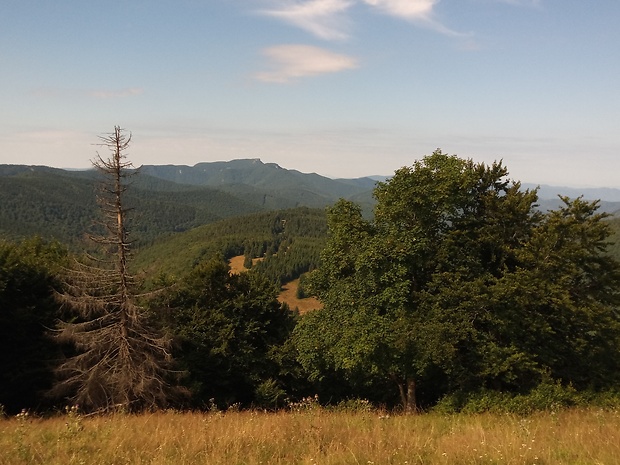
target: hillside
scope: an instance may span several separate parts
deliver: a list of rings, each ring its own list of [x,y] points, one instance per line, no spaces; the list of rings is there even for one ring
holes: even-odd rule
[[[273,221],[285,210],[296,211],[295,215],[310,223],[317,221],[317,214],[324,223],[323,209],[343,196],[361,205],[366,215],[370,217],[374,201],[372,194],[377,178],[342,179],[334,180],[315,174],[306,174],[254,159],[226,162],[201,163],[192,167],[176,165],[143,165],[127,193],[127,204],[134,209],[130,227],[137,254],[137,267],[145,270],[180,274],[203,256],[219,252],[229,256],[246,253],[250,256],[274,255],[283,238],[275,235]],[[0,165],[0,236],[12,239],[35,235],[58,240],[78,248],[84,248],[84,238],[98,214],[95,198],[97,175],[95,171],[70,171],[41,166]],[[302,237],[289,251],[286,267],[280,268],[282,259],[267,260],[258,266],[274,280],[289,281],[311,266],[306,258],[297,258],[299,265],[292,265],[294,254],[317,257],[324,238],[324,225],[321,234],[312,237],[290,232],[290,223],[287,233]],[[582,195],[587,199],[602,198],[601,211],[616,213],[620,208],[620,189],[586,189],[580,190],[542,185],[539,190],[541,209],[558,208],[558,194],[574,197]],[[300,206],[320,209],[313,213],[309,210],[289,210]],[[307,250],[299,252],[301,241]],[[229,223],[225,219],[240,218]],[[620,255],[619,245],[613,249]],[[537,186],[524,184],[529,189]]]
[[[9,170],[0,168],[0,236],[15,238],[36,235],[70,244],[80,243],[85,234],[92,230],[92,225],[99,213],[96,201],[96,187],[98,183],[95,172],[74,172],[37,167],[27,167],[30,169]],[[263,210],[258,204],[247,202],[231,194],[207,187],[182,186],[141,175],[134,178],[134,183],[127,193],[127,206],[134,209],[130,227],[134,238],[143,243],[149,242],[161,236],[189,229],[226,218]]]
[[[315,174],[305,174],[256,160],[236,160],[229,162],[202,163],[193,167],[148,165],[141,168],[139,175],[132,178],[132,185],[127,194],[127,203],[135,212],[131,225],[132,236],[142,245],[153,241],[157,238],[228,218],[256,212],[301,207],[324,208],[342,197],[354,199],[364,205],[367,212],[371,210],[373,180],[365,178],[358,180],[334,180]],[[70,244],[79,244],[98,214],[95,196],[97,173],[93,171],[71,171],[40,166],[0,165],[0,236],[14,239],[27,236],[38,235]]]
[[[195,228],[191,230],[164,238],[149,246],[137,248],[133,264],[134,271],[149,276],[157,276],[163,273],[173,277],[181,276],[201,260],[220,254],[227,259],[240,255],[246,255],[246,266],[250,266],[251,259],[259,257],[264,258],[253,266],[269,277],[274,283],[279,284],[291,281],[307,271],[316,267],[327,236],[327,226],[325,210],[301,207],[294,209],[263,212],[228,219]]]
[[[199,186],[209,186],[231,193],[245,200],[259,203],[266,208],[290,208],[298,206],[321,207],[331,204],[340,198],[346,198],[360,204],[366,213],[370,214],[374,202],[372,192],[377,182],[385,180],[385,176],[371,176],[353,179],[332,179],[313,173],[309,174],[283,168],[274,163],[265,163],[258,159],[241,159],[225,162],[200,163],[193,166],[177,165],[146,165],[142,167],[142,172],[152,177],[186,185]],[[541,209],[545,210],[557,208],[560,204],[559,195],[575,198],[581,196],[588,200],[601,200],[601,211],[615,213],[620,210],[620,189],[606,188],[575,188],[542,184],[522,183],[523,187],[530,189],[538,188]]]
[[[146,165],[141,168],[142,172],[147,175],[185,185],[213,187],[232,194],[247,201],[256,202],[266,208],[290,208],[300,206],[319,208],[333,203],[340,198],[349,198],[371,192],[376,182],[368,178],[345,180],[335,180],[314,173],[308,174],[293,170],[285,169],[274,163],[264,163],[259,159],[241,159],[227,162],[200,163],[194,166],[174,165],[157,166],[153,165]]]
[[[292,281],[283,284],[278,296],[278,300],[282,303],[287,304],[290,309],[297,310],[301,315],[313,310],[320,309],[322,306],[321,302],[315,297],[306,297],[300,298],[298,294],[298,290],[300,283],[300,278],[297,278]],[[249,269],[243,264],[246,262],[244,254],[230,258],[229,262],[231,273],[240,273],[247,272]],[[254,259],[255,262],[261,259]]]

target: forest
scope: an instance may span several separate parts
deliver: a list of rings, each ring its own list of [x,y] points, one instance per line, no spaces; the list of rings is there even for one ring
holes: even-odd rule
[[[170,408],[194,410],[255,408],[278,410],[313,397],[328,405],[362,401],[405,412],[510,410],[523,412],[563,405],[618,403],[617,387],[620,374],[620,247],[613,242],[620,229],[618,218],[599,210],[599,202],[561,196],[560,208],[540,210],[536,191],[509,179],[509,171],[501,162],[488,165],[436,151],[375,185],[371,213],[367,204],[353,201],[363,190],[349,192],[353,198],[330,199],[325,207],[310,206],[280,209],[258,208],[236,198],[216,216],[205,205],[229,194],[190,186],[153,196],[144,194],[145,182],[123,154],[131,138],[119,130],[103,139],[113,155],[95,161],[100,176],[73,175],[55,199],[46,198],[44,186],[53,178],[25,172],[39,184],[41,202],[29,191],[29,217],[20,216],[18,195],[2,211],[4,237],[0,243],[0,401],[2,412],[51,411],[78,404],[84,412],[139,411]],[[276,300],[281,285],[302,277],[302,294],[318,297],[323,308],[303,314]],[[231,273],[228,259],[244,254],[247,273]],[[3,194],[20,192],[17,179],[2,177]],[[40,223],[52,234],[32,234]],[[86,203],[64,201],[73,197],[89,199]],[[176,209],[175,202],[182,197],[185,207]]]

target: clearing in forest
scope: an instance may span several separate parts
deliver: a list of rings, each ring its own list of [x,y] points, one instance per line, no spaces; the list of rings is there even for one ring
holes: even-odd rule
[[[297,291],[299,283],[299,279],[296,279],[283,285],[278,296],[279,301],[288,305],[291,310],[298,309],[301,314],[321,308],[321,304],[315,297],[309,297],[301,299],[297,298]],[[247,268],[243,266],[244,260],[244,255],[240,255],[231,258],[229,262],[231,271],[233,273],[239,273],[247,271]],[[257,261],[261,259],[253,259]]]

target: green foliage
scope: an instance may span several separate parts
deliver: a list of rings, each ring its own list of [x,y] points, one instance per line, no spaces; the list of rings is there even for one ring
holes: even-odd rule
[[[288,399],[314,399],[315,392],[331,404],[353,409],[364,399],[390,406],[399,401],[407,408],[432,406],[444,411],[496,411],[522,413],[588,403],[618,405],[618,395],[608,390],[620,380],[620,317],[618,303],[620,222],[599,212],[599,203],[561,197],[559,209],[543,213],[536,209],[537,194],[507,180],[508,170],[500,163],[485,165],[436,152],[377,186],[375,216],[369,219],[364,207],[343,199],[325,211],[306,207],[261,212],[280,205],[284,184],[269,193],[257,186],[230,184],[222,191],[203,186],[182,185],[152,176],[137,176],[126,202],[137,212],[130,226],[138,239],[132,271],[146,274],[154,288],[169,287],[161,297],[168,310],[153,315],[176,335],[174,353],[188,373],[186,381],[194,395],[191,405],[229,407],[239,403],[277,409]],[[0,401],[10,414],[26,407],[42,406],[39,393],[50,384],[49,366],[41,354],[55,355],[57,348],[43,335],[60,313],[50,294],[56,283],[54,276],[67,252],[57,244],[31,238],[21,243],[0,242]],[[5,237],[23,237],[37,230],[76,246],[91,223],[95,206],[93,173],[3,166],[0,170],[0,223]],[[297,317],[275,300],[276,286],[301,276],[298,296],[319,295],[325,309],[302,316],[293,332]],[[232,277],[225,260],[243,254],[250,273]],[[225,173],[242,182],[261,182],[240,171]],[[328,201],[314,192],[303,194],[318,205]]]
[[[339,412],[358,413],[369,413],[373,411],[373,406],[370,401],[366,399],[352,398],[340,402],[335,406],[334,410]]]
[[[14,414],[24,408],[43,408],[46,403],[42,397],[42,392],[49,388],[52,380],[51,361],[59,356],[57,348],[47,336],[47,329],[53,327],[60,310],[53,297],[54,290],[60,286],[55,277],[60,267],[67,263],[67,251],[57,243],[48,243],[39,238],[30,238],[17,243],[2,241],[0,245],[0,402],[8,413]]]
[[[276,409],[282,407],[287,396],[287,392],[281,387],[281,383],[273,379],[269,378],[259,383],[255,390],[254,397],[256,406],[267,408]]]
[[[228,264],[220,257],[198,264],[167,298],[168,314],[166,324],[178,340],[177,358],[188,373],[187,381],[193,393],[193,405],[204,408],[212,398],[221,406],[228,406],[238,403],[248,404],[253,402],[275,406],[282,396],[283,386],[278,382],[279,368],[277,361],[280,348],[287,338],[295,322],[294,315],[277,301],[274,286],[262,276],[256,273],[230,274]]]
[[[312,289],[324,303],[324,308],[303,318],[293,334],[301,363],[313,379],[320,379],[330,373],[341,371],[350,379],[383,376],[396,382],[404,408],[431,403],[446,393],[476,391],[481,388],[519,393],[536,388],[546,376],[579,389],[601,389],[616,382],[620,368],[620,321],[616,308],[618,301],[619,264],[605,252],[610,231],[605,215],[597,213],[598,203],[563,198],[563,208],[544,214],[536,210],[536,192],[521,189],[520,184],[507,181],[507,169],[500,164],[482,165],[437,151],[409,168],[401,168],[387,183],[380,183],[375,191],[377,202],[374,221],[365,220],[359,207],[347,201],[339,201],[328,213],[329,238],[319,270],[311,274]]]
[[[308,289],[308,275],[309,274],[305,273],[300,276],[300,278],[296,293],[296,297],[299,299],[303,299],[310,296],[310,293]]]
[[[470,392],[457,392],[442,398],[432,410],[436,412],[449,413],[482,413],[487,412],[499,414],[504,413],[510,413],[522,415],[529,415],[535,412],[548,411],[553,412],[570,407],[592,405],[601,394],[590,396],[585,393],[579,392],[571,385],[563,385],[558,381],[553,381],[547,378],[528,392],[521,394],[486,389]],[[618,400],[616,396],[616,405]]]
[[[265,212],[228,219],[164,239],[150,247],[139,250],[135,258],[134,266],[135,270],[143,270],[153,277],[163,272],[180,278],[199,262],[221,253],[227,259],[237,255],[246,255],[246,262],[254,258],[262,259],[251,268],[265,275],[276,285],[287,282],[316,267],[319,261],[320,253],[325,243],[327,231],[325,211],[305,208]]]

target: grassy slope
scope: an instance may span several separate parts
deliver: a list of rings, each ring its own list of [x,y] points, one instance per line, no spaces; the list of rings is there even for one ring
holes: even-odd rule
[[[278,297],[279,301],[288,305],[290,309],[294,310],[296,309],[302,314],[318,309],[322,307],[321,303],[316,298],[310,297],[299,299],[297,296],[297,290],[299,283],[299,278],[283,285],[280,293]],[[244,255],[240,255],[231,258],[229,261],[231,272],[236,273],[246,272],[248,270],[244,266]]]
[[[321,210],[302,208],[289,210],[263,212],[229,219],[203,226],[165,238],[148,247],[137,250],[133,264],[134,270],[151,275],[163,272],[174,277],[181,276],[202,259],[209,258],[219,253],[228,257],[243,254],[244,247],[251,243],[264,243],[269,244],[279,241],[281,233],[277,228],[287,219],[286,234],[302,247],[306,238],[309,246],[314,246],[316,242],[327,235],[321,228],[326,228],[325,213]],[[304,232],[305,227],[315,229]]]
[[[129,416],[125,415],[83,418],[75,414],[48,419],[15,418],[0,420],[0,465],[44,464],[61,465],[84,463],[110,464],[183,464],[187,465],[270,464],[338,465],[345,464],[436,464],[451,465],[474,464],[616,464],[620,458],[620,415],[617,411],[587,410],[569,410],[523,417],[507,415],[463,415],[449,416],[434,414],[414,416],[386,415],[380,412],[338,412],[314,408],[307,411],[271,413],[260,412],[184,413],[167,412]]]

